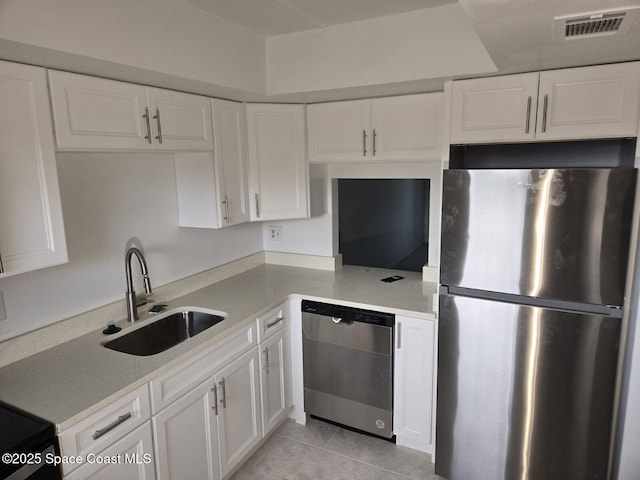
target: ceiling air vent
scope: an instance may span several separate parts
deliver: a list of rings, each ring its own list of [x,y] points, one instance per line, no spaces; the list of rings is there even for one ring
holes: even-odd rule
[[[631,7],[623,9],[601,11],[558,17],[554,18],[556,40],[566,40],[624,33],[629,29],[635,18],[639,7]]]

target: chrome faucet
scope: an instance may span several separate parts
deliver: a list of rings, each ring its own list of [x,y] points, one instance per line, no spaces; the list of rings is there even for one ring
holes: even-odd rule
[[[145,291],[147,295],[151,294],[152,292],[146,261],[142,252],[137,247],[130,247],[125,254],[125,263],[127,286],[126,301],[128,321],[132,323],[138,319],[136,294],[133,286],[133,282],[131,270],[131,259],[134,254],[138,259],[143,277]]]

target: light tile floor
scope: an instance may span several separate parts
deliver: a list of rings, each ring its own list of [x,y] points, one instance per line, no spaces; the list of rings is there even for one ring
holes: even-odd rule
[[[318,420],[310,419],[304,427],[290,420],[286,421],[234,475],[231,480],[291,480],[295,479],[322,480],[435,480],[443,478],[436,475],[429,455],[376,438],[352,432]]]

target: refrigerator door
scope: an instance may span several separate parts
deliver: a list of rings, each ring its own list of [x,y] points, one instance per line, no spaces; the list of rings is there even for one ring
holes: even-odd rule
[[[441,295],[440,301],[437,439],[436,473],[450,480],[546,480],[550,479],[581,480],[606,478],[620,321],[614,318],[517,305],[480,299]]]
[[[441,284],[473,289],[599,305],[622,306],[636,177],[636,169],[612,169],[481,170],[448,170],[444,172],[442,229]]]

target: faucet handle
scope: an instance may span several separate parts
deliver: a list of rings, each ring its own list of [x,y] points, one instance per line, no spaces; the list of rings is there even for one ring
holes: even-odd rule
[[[139,307],[145,305],[149,303],[153,303],[154,299],[147,295],[141,294],[140,295],[136,295],[136,307]]]

